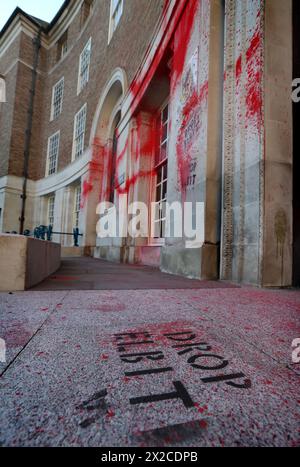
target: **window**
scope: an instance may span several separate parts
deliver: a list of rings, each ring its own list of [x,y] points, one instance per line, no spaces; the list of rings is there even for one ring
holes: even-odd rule
[[[53,227],[54,223],[54,219],[55,203],[55,196],[50,196],[48,200],[48,225]]]
[[[123,4],[124,0],[111,0],[110,20],[109,31],[109,43],[120,21],[123,11]]]
[[[81,204],[81,185],[80,185],[75,188],[74,204],[73,223],[73,227],[78,228],[79,228],[79,219]]]
[[[51,116],[51,120],[55,119],[61,114],[62,110],[63,103],[64,89],[64,78],[63,78],[53,87],[52,98]]]
[[[81,22],[80,24],[82,29],[85,24],[87,20],[91,14],[94,2],[94,0],[84,0],[84,1],[81,7]]]
[[[83,50],[80,56],[79,67],[78,89],[78,94],[79,94],[89,81],[89,73],[91,54],[91,39],[90,39]]]
[[[66,54],[68,50],[68,29],[61,37],[57,43],[57,62],[61,60]]]
[[[76,114],[74,122],[74,130],[73,153],[73,160],[77,159],[82,156],[84,149],[85,132],[86,120],[87,105],[85,104],[80,111]]]
[[[159,142],[156,155],[155,165],[156,173],[155,196],[155,201],[154,230],[154,238],[161,239],[165,237],[166,217],[167,188],[168,174],[168,140],[169,136],[168,132],[169,124],[169,109],[168,104],[162,109],[158,120],[159,136]]]
[[[60,134],[60,132],[57,132],[49,138],[48,143],[48,150],[47,165],[46,176],[49,176],[56,173],[57,169],[58,156],[59,152]]]

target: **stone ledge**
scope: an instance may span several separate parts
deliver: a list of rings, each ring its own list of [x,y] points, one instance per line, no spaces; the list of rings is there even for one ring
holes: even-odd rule
[[[46,278],[59,269],[61,260],[61,248],[60,244],[40,240],[28,237],[14,235],[0,234],[0,274],[1,278],[0,285],[0,291],[21,291],[29,289],[41,282]]]

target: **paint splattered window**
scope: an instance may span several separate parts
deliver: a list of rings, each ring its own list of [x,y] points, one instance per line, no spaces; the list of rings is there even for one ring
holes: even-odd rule
[[[60,133],[61,132],[57,132],[49,138],[48,143],[48,152],[47,163],[46,176],[49,176],[56,173],[57,169],[58,157],[59,153]]]
[[[91,55],[91,43],[92,45],[91,38],[90,38],[88,42],[82,52],[80,56],[79,67],[78,90],[77,94],[79,94],[89,81],[89,74]]]
[[[64,78],[63,78],[53,87],[52,98],[51,119],[52,120],[56,119],[60,114],[61,114],[63,105],[64,87]]]
[[[159,134],[158,148],[157,148],[155,165],[156,175],[155,209],[154,222],[154,238],[158,239],[162,239],[165,237],[166,217],[167,188],[168,174],[168,143],[169,135],[168,131],[169,125],[169,107],[167,103],[163,108],[159,116],[158,122]]]
[[[87,105],[85,104],[77,114],[76,114],[74,122],[74,130],[73,153],[73,160],[77,159],[82,156],[84,149],[85,131],[86,121],[86,117]]]
[[[53,227],[54,223],[54,219],[55,205],[55,196],[50,196],[48,200],[48,225]]]
[[[111,11],[110,15],[109,36],[109,41],[110,41],[119,23],[123,13],[123,0],[111,0]]]
[[[79,219],[81,203],[81,185],[80,185],[75,188],[74,205],[73,225],[73,227],[78,228],[79,226]]]

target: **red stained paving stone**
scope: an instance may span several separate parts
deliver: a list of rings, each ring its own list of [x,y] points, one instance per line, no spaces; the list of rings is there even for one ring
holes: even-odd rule
[[[60,292],[29,292],[12,295],[0,294],[0,330],[13,335],[14,324],[23,331],[19,342],[25,347],[9,348],[10,357],[1,379],[0,444],[4,446],[191,446],[299,446],[299,365],[292,364],[292,340],[300,336],[300,293],[296,291],[270,291],[251,288],[209,287],[202,283],[198,288],[177,288],[133,290],[113,290],[100,290]],[[160,273],[151,271],[151,282],[160,282]],[[48,307],[50,312],[40,311]]]

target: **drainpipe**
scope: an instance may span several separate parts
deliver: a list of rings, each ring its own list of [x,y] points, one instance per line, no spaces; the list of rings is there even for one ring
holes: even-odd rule
[[[25,135],[24,158],[23,179],[23,188],[21,197],[22,201],[21,215],[19,219],[20,223],[20,230],[19,232],[21,236],[24,232],[25,214],[27,195],[28,169],[29,165],[30,149],[32,133],[33,120],[34,104],[36,88],[37,74],[37,70],[39,58],[39,53],[41,45],[41,35],[42,29],[40,28],[37,35],[33,40],[34,50],[32,77],[31,87],[29,93],[30,93],[28,113],[26,129]]]

